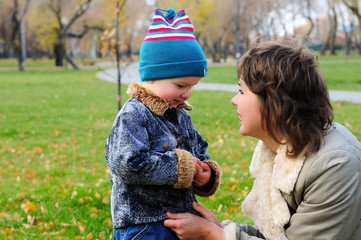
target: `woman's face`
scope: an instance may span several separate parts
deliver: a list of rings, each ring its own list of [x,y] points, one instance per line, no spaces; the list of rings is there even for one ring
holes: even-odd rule
[[[231,103],[237,107],[237,114],[239,117],[241,125],[240,130],[240,134],[244,136],[251,136],[260,139],[265,139],[268,135],[266,131],[262,128],[261,105],[259,97],[255,93],[251,92],[245,83],[241,78],[239,84],[240,88],[238,93],[232,98]]]

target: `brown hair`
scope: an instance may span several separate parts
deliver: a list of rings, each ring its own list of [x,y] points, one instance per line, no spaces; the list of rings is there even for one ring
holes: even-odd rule
[[[261,113],[266,125],[266,129],[272,138],[279,143],[284,144],[283,140],[293,148],[288,150],[287,155],[294,158],[298,156],[303,150],[305,154],[317,151],[320,147],[323,135],[331,125],[334,117],[328,93],[327,84],[325,80],[318,70],[318,64],[315,59],[315,55],[305,46],[302,43],[301,39],[284,38],[277,41],[262,42],[254,46],[246,53],[242,56],[237,65],[237,70],[238,78],[243,80],[251,91],[260,97],[261,105]]]

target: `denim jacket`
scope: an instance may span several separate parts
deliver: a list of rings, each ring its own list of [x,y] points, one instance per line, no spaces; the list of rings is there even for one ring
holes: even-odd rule
[[[186,212],[197,214],[192,207],[192,201],[195,201],[194,193],[203,196],[209,196],[215,193],[219,184],[221,171],[216,163],[210,160],[210,156],[206,154],[208,144],[204,139],[195,129],[188,114],[183,108],[191,110],[191,106],[186,103],[176,108],[170,108],[170,103],[158,97],[140,85],[132,83],[127,92],[131,97],[124,105],[117,115],[109,137],[106,142],[106,152],[105,157],[109,168],[110,180],[112,186],[111,203],[111,210],[113,222],[113,228],[118,228],[136,224],[155,222],[166,219],[166,211],[175,213]],[[211,167],[212,177],[208,184],[200,188],[192,186],[194,168],[193,155]]]

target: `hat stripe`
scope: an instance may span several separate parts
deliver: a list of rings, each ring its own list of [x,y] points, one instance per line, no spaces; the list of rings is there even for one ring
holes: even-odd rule
[[[193,27],[181,26],[182,27],[175,28],[163,27],[153,28],[149,28],[148,33],[152,33],[166,31],[172,32],[173,31],[188,31],[193,32]]]
[[[164,28],[160,29],[150,30],[148,32],[148,36],[159,34],[167,34],[165,33],[173,34],[178,32],[181,33],[186,33],[193,34],[192,29],[188,28],[183,28],[176,30]]]
[[[192,28],[193,30],[193,25],[191,24],[182,24],[178,26],[173,27],[164,25],[162,24],[158,24],[160,25],[154,25],[149,27],[149,29],[153,30],[156,29],[164,28],[178,30],[176,29],[185,28]]]
[[[173,37],[168,35],[165,37],[157,37],[144,39],[144,41],[142,42],[153,41],[164,40],[179,39],[183,39],[196,40],[194,36],[182,36],[184,37],[175,36]]]
[[[175,16],[170,19],[166,19],[165,15],[161,9],[156,9],[154,15],[153,20],[149,28],[145,38],[144,42],[148,41],[152,41],[172,39],[189,39],[196,40],[196,39],[193,33],[193,26],[188,17],[183,9],[179,11],[175,15]]]
[[[196,39],[193,34],[181,33],[177,33],[173,34],[161,34],[146,36],[146,39],[145,37],[144,42],[147,41],[166,40],[169,39],[189,39],[196,40]]]
[[[165,21],[162,17],[156,17],[156,15],[153,19],[153,21],[151,25],[156,24],[165,23],[165,25],[172,26],[174,26],[182,22],[188,21],[187,22],[191,23],[188,17],[186,16],[179,18],[175,21],[173,22],[175,23],[169,23]]]

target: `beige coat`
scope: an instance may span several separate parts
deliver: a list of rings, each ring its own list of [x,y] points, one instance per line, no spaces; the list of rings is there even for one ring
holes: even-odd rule
[[[361,143],[345,128],[339,124],[335,123],[326,134],[319,151],[306,157],[302,155],[295,159],[291,159],[286,156],[286,146],[281,146],[275,155],[261,140],[255,150],[250,169],[251,173],[255,179],[253,188],[242,204],[243,211],[252,218],[256,226],[240,225],[230,221],[224,221],[224,240],[257,239],[317,239],[334,240],[361,239]]]

